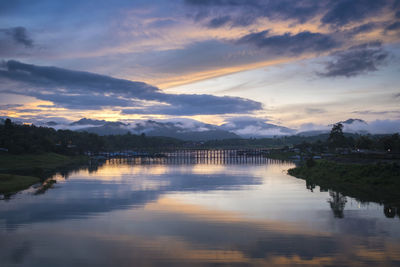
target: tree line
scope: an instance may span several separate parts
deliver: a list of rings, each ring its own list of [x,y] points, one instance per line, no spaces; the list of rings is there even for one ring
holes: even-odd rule
[[[80,132],[68,130],[56,130],[52,128],[42,127],[38,127],[34,125],[20,125],[12,123],[10,119],[6,119],[4,124],[0,126],[0,148],[13,154],[34,153],[40,153],[51,152],[69,155],[82,154],[88,151],[92,152],[109,151],[119,151],[131,149],[147,151],[155,150],[159,150],[182,146],[183,141],[171,138],[163,137],[148,137],[144,134],[140,135],[136,135],[132,134],[100,136],[96,134],[84,132]]]
[[[366,150],[373,151],[382,151],[394,153],[400,153],[400,135],[397,133],[393,134],[379,135],[371,135],[349,134],[343,133],[343,125],[340,123],[338,123],[333,125],[332,129],[328,137],[324,140],[319,140],[315,142],[303,142],[295,146],[302,150],[310,148],[315,152],[334,151],[337,149]]]
[[[10,119],[6,119],[4,124],[0,125],[0,148],[6,149],[10,153],[16,154],[53,152],[61,154],[82,154],[88,151],[92,152],[109,151],[135,150],[144,151],[159,151],[180,148],[258,148],[293,146],[302,150],[311,149],[316,152],[321,152],[338,148],[375,150],[400,153],[400,138],[399,134],[386,135],[364,135],[343,133],[343,124],[335,124],[330,133],[313,136],[287,136],[272,138],[262,138],[213,140],[205,142],[189,142],[167,137],[149,137],[144,134],[138,135],[128,133],[124,135],[113,135],[101,136],[91,133],[66,130],[56,130],[52,128],[43,127],[39,127],[32,125],[20,125],[12,123]]]

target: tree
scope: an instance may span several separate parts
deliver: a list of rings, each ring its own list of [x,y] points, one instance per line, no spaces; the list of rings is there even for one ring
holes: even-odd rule
[[[12,128],[12,123],[10,119],[8,117],[5,121],[5,124],[4,124],[7,130],[8,129]]]
[[[342,147],[345,146],[346,142],[346,139],[343,133],[343,124],[339,123],[335,124],[334,124],[330,133],[328,140],[332,148]]]

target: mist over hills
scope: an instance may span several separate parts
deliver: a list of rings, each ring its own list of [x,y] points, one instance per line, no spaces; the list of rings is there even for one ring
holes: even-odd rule
[[[229,120],[225,123],[220,126],[224,130],[231,131],[242,137],[249,138],[256,138],[276,136],[287,135],[293,135],[298,131],[283,126],[279,126],[274,124],[268,123],[261,119],[249,117],[241,117],[237,118],[233,118]]]
[[[57,129],[67,129],[77,131],[84,131],[101,135],[121,135],[129,133],[138,135],[145,134],[148,136],[162,136],[175,138],[188,141],[202,141],[228,139],[243,138],[265,138],[279,136],[297,135],[302,136],[315,136],[329,133],[333,124],[323,125],[310,123],[301,125],[299,129],[295,129],[266,122],[265,120],[251,117],[235,117],[227,119],[222,125],[216,125],[204,123],[196,120],[190,119],[150,120],[140,120],[131,122],[109,121],[84,118],[71,122],[51,120],[46,122],[34,122],[35,125],[40,126],[51,127]],[[344,132],[356,134],[388,134],[400,132],[400,120],[378,120],[367,122],[361,119],[351,118],[339,122],[343,124],[344,128]],[[14,123],[20,124],[25,123],[25,121],[13,120]],[[4,124],[5,118],[0,118],[0,124]]]
[[[96,120],[84,118],[70,123],[59,123],[51,121],[40,124],[57,129],[69,129],[79,131],[84,131],[101,135],[140,134],[145,134],[148,136],[162,136],[175,138],[183,140],[202,141],[221,139],[246,138],[261,138],[288,135],[313,136],[329,133],[333,124],[325,125],[319,125],[310,123],[301,126],[300,129],[294,129],[266,122],[265,120],[251,117],[236,117],[227,119],[222,125],[216,125],[204,123],[196,120],[190,119],[152,120],[142,120],[131,122],[113,122],[102,120]],[[338,122],[343,124],[344,128],[344,132],[350,133],[367,134],[380,134],[400,132],[400,121],[380,120],[369,122],[359,119],[352,118]]]
[[[364,134],[373,133],[373,131],[368,131],[369,125],[367,122],[361,119],[353,119],[351,118],[346,120],[337,122],[343,124],[343,131],[349,133],[353,133]],[[305,123],[304,128],[310,128],[310,130],[301,130],[297,132],[297,135],[304,136],[313,136],[322,134],[329,133],[333,125],[334,124],[324,125],[315,125],[311,123],[312,124],[306,124]]]
[[[120,134],[125,134],[129,132],[133,134],[145,134],[149,136],[160,136],[171,137],[183,140],[203,141],[218,139],[222,139],[241,138],[234,133],[221,129],[215,125],[205,124],[195,121],[160,122],[151,120],[147,120],[130,124],[126,124],[118,122],[107,122],[100,126],[91,126],[79,129],[77,131],[85,131],[101,135]]]

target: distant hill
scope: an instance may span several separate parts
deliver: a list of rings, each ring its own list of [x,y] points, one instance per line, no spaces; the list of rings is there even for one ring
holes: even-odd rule
[[[296,130],[285,127],[265,122],[263,119],[254,118],[250,117],[240,117],[231,119],[226,123],[220,126],[223,129],[233,132],[238,135],[247,138],[253,137],[257,138],[277,136],[286,135],[292,135],[296,133]]]
[[[106,125],[89,127],[79,129],[76,131],[93,133],[103,136],[106,135],[121,135],[126,134],[130,131],[128,129],[122,128],[119,125],[105,124]]]
[[[73,126],[82,125],[94,125],[101,126],[107,123],[107,121],[103,120],[95,120],[84,118],[83,118],[79,120],[71,123],[69,125]]]
[[[346,120],[337,122],[343,124],[344,127],[343,130],[346,133],[350,133],[367,134],[369,126],[368,123],[363,120],[359,119],[353,119],[351,118]],[[309,136],[314,136],[329,133],[333,124],[332,124],[325,126],[321,126],[322,129],[298,132],[297,135],[306,137]]]
[[[329,134],[333,124],[327,125],[315,125],[311,123],[309,127],[304,127],[304,131],[300,131],[283,126],[270,123],[265,119],[243,116],[239,117],[228,118],[224,124],[220,125],[207,124],[196,120],[183,118],[166,120],[142,120],[131,122],[111,122],[103,120],[96,120],[84,118],[68,124],[51,121],[45,123],[41,125],[58,129],[68,129],[78,131],[84,131],[101,135],[122,135],[128,132],[139,135],[143,133],[149,136],[162,136],[176,138],[182,140],[202,141],[243,138],[268,138],[278,136],[287,136],[312,137]],[[370,124],[363,120],[355,118],[351,118],[346,120],[340,121],[344,127],[343,132],[351,134],[385,133],[386,129],[394,129],[390,126],[382,127],[381,125],[385,126],[386,121],[375,121]]]
[[[361,119],[355,119],[349,118],[351,119],[346,119],[348,120],[337,122],[340,123],[344,124],[348,124],[359,123],[366,124],[368,123]]]
[[[328,133],[330,132],[327,130],[313,130],[311,131],[305,131],[297,133],[298,136],[302,136],[307,137],[312,136],[316,136]]]
[[[228,131],[220,129],[216,126],[199,122],[194,120],[170,121],[163,122],[150,120],[138,122],[133,124],[127,124],[120,122],[108,122],[96,120],[81,119],[77,122],[69,124],[75,126],[79,124],[83,125],[87,125],[87,123],[93,123],[91,126],[78,129],[78,131],[85,131],[91,133],[95,133],[99,135],[119,135],[126,134],[129,132],[133,134],[140,134],[144,133],[148,136],[161,136],[175,138],[187,141],[204,141],[222,139],[240,138],[240,136]]]
[[[58,124],[59,123],[52,121],[48,121],[50,122],[46,122],[45,125],[48,126],[52,127],[53,126],[57,126]]]

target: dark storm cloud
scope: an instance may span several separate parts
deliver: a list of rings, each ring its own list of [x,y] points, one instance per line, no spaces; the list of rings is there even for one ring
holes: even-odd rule
[[[336,52],[337,53],[332,54],[333,58],[334,58],[332,62],[327,62],[325,68],[325,72],[319,74],[320,76],[327,77],[336,77],[340,76],[349,77],[356,76],[368,72],[376,71],[378,67],[385,63],[389,53],[382,49],[381,44],[378,42],[361,45],[349,48],[348,50]]]
[[[100,109],[104,107],[122,107],[127,109],[126,113],[137,114],[159,114],[182,115],[209,114],[240,113],[246,113],[262,109],[261,103],[243,98],[226,96],[220,97],[210,95],[182,94],[167,94],[155,87],[141,82],[136,82],[87,72],[67,70],[62,68],[37,66],[14,61],[2,62],[0,73],[0,82],[1,80],[0,92],[31,96],[42,100],[53,101],[55,105],[73,109]]]
[[[13,27],[15,28],[0,29],[0,42],[2,43],[6,41],[5,38],[9,38],[13,40],[15,44],[21,44],[25,46],[26,47],[32,47],[33,45],[33,41],[28,35],[27,30],[23,27]]]
[[[251,44],[256,46],[260,48],[265,48],[270,50],[271,52],[281,54],[300,54],[306,52],[322,52],[336,47],[340,44],[331,37],[331,36],[319,33],[314,33],[307,31],[302,32],[295,34],[286,33],[282,35],[269,35],[269,31],[267,30],[262,32],[252,33],[244,36],[235,42],[241,44]]]

